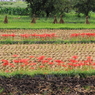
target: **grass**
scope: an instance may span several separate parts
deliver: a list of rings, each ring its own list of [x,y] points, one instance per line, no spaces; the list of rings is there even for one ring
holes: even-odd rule
[[[90,12],[90,16],[91,16],[89,20],[90,22],[90,24],[85,24],[85,18],[82,13],[80,18],[76,16],[78,15],[75,14],[75,12],[71,12],[69,13],[65,13],[64,17],[63,18],[65,22],[64,24],[54,24],[52,23],[54,19],[54,17],[46,18],[36,17],[36,19],[37,19],[35,24],[31,24],[30,21],[31,23],[31,18],[28,16],[12,15],[8,15],[8,19],[9,23],[8,24],[4,24],[3,22],[5,15],[0,15],[0,29],[95,29],[95,22],[94,17],[95,19],[95,14],[92,12]],[[57,16],[58,21],[60,20],[59,16]],[[17,18],[19,17],[20,19]]]
[[[36,76],[37,75],[55,75],[67,77],[79,77],[84,78],[88,76],[92,76],[95,75],[95,70],[92,70],[92,69],[88,71],[76,70],[64,71],[60,70],[62,71],[56,71],[52,72],[49,70],[40,70],[30,71],[26,71],[20,70],[22,71],[18,70],[20,71],[8,72],[0,72],[0,76],[10,77],[13,76],[20,75],[22,77],[24,75]]]
[[[65,24],[67,23],[63,24],[59,24],[45,23],[40,23],[32,24],[28,22],[23,22],[25,23],[21,22],[19,23],[17,22],[13,23],[10,23],[6,24],[0,23],[0,29],[95,29],[95,24],[85,25],[87,24]]]

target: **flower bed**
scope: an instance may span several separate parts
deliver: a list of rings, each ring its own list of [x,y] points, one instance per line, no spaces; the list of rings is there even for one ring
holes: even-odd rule
[[[11,71],[22,70],[27,70],[32,71],[39,70],[43,69],[41,70],[60,71],[68,71],[74,69],[74,68],[80,70],[86,70],[93,69],[94,71],[94,54],[94,50],[95,44],[68,44],[60,45],[62,44],[56,45],[57,44],[53,45],[47,44],[46,45],[42,44],[34,44],[30,45],[4,45],[0,47],[1,53],[0,51],[1,58],[0,56],[1,61],[0,62],[0,66],[1,70],[0,71],[13,72]],[[86,57],[90,56],[93,58],[88,58]],[[73,56],[73,55],[77,55],[77,59],[76,56]],[[72,55],[73,57],[72,59]]]

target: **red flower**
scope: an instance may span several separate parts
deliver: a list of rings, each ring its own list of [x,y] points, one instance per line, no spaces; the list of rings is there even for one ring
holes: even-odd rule
[[[42,60],[42,62],[43,64],[49,62],[49,60]]]
[[[28,62],[24,62],[24,65],[29,65],[29,63]]]
[[[34,70],[36,68],[33,67],[29,68]]]
[[[31,36],[31,34],[20,34],[21,37],[27,38]]]
[[[70,37],[76,37],[80,35],[81,34],[73,33],[75,34],[71,34]]]
[[[18,55],[14,54],[16,55],[12,55],[12,57],[18,57]]]
[[[95,65],[95,63],[91,64],[94,65]]]
[[[77,59],[79,57],[75,55],[76,56],[72,56],[72,58]]]
[[[10,70],[5,70],[6,73],[10,72],[8,71]]]
[[[64,67],[68,67],[66,65],[62,65]]]
[[[74,67],[78,67],[80,65],[78,64],[73,64]]]
[[[41,66],[43,65],[39,66],[40,68],[44,68],[46,66]]]
[[[93,57],[89,56],[88,55],[87,59],[91,59]]]
[[[61,60],[55,60],[55,62],[59,63],[63,63],[62,62]]]
[[[47,63],[50,65],[51,65],[55,64],[52,62]]]
[[[33,66],[37,64],[38,63],[30,63],[29,65]]]
[[[10,35],[8,34],[3,34],[0,36],[7,37]]]
[[[15,37],[17,35],[13,34],[9,34],[9,36]]]
[[[56,65],[61,66],[61,64],[59,63]]]
[[[24,65],[19,65],[22,67],[26,66],[23,64]]]
[[[46,56],[41,56],[37,58],[39,61],[43,60],[45,57]]]
[[[29,61],[29,59],[20,59],[20,61],[19,59],[20,63],[24,63]]]
[[[73,63],[77,63],[79,61],[71,59],[69,60]]]
[[[80,61],[79,66],[84,66],[86,64],[81,62]]]
[[[68,63],[68,65],[73,66],[73,63]]]
[[[46,58],[46,60],[52,60],[52,58]]]
[[[30,56],[28,57],[33,58],[35,56]]]
[[[20,60],[13,60],[13,62],[18,63],[20,63]]]
[[[36,36],[38,34],[31,34],[31,36]]]
[[[5,62],[7,63],[3,63],[2,65],[5,66],[9,65],[9,63]]]
[[[17,60],[13,60],[13,62],[18,63],[25,63],[29,61],[29,59],[19,59]]]
[[[8,60],[3,59],[0,61],[7,63],[8,63]]]

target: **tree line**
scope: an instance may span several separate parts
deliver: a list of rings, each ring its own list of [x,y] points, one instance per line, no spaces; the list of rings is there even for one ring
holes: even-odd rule
[[[82,13],[86,16],[89,16],[89,12],[92,11],[94,12],[95,10],[95,0],[24,0],[27,2],[28,6],[29,9],[30,7],[30,11],[31,15],[36,14],[34,15],[40,16],[44,16],[48,17],[52,15],[62,15],[66,12],[70,12],[71,10],[75,10],[77,14],[78,12],[78,14]]]

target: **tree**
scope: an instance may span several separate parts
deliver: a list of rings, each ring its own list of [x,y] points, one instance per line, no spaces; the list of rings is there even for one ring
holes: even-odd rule
[[[95,11],[95,0],[76,0],[76,2],[74,6],[75,10],[79,13],[82,13],[86,16],[88,16],[90,11]]]
[[[58,13],[62,14],[65,10],[66,12],[66,9],[69,10],[70,6],[69,0],[26,0],[28,4],[28,7],[31,8],[31,13],[32,15],[35,14],[39,16],[42,12],[46,14],[46,18],[47,17],[51,14],[52,14],[56,15],[54,14]]]

